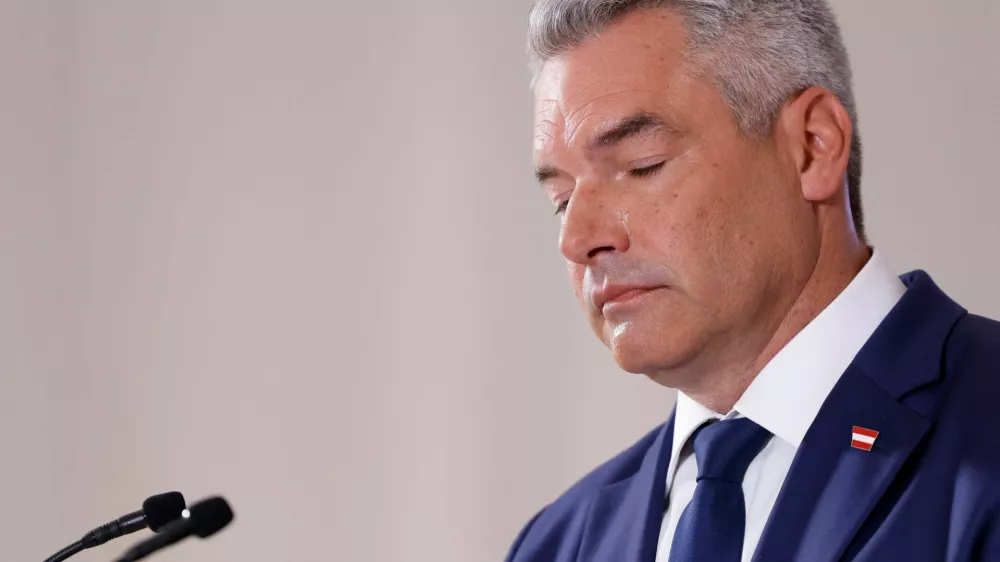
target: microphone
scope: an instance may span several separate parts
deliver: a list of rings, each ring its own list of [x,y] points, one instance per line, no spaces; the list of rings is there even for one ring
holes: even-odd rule
[[[45,562],[61,562],[81,551],[98,546],[118,537],[138,531],[148,527],[156,533],[165,525],[181,517],[186,505],[182,494],[176,491],[152,496],[144,500],[142,509],[125,515],[92,530],[86,534],[78,541],[68,546],[46,559]]]
[[[210,497],[195,504],[189,509],[187,515],[163,527],[160,533],[138,543],[123,554],[116,562],[134,562],[142,559],[166,547],[174,544],[192,535],[196,535],[200,538],[207,538],[224,528],[231,522],[234,516],[229,504],[222,497]]]

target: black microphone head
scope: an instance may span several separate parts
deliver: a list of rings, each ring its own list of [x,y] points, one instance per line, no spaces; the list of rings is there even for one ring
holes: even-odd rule
[[[227,501],[220,497],[211,497],[197,503],[190,508],[189,520],[193,526],[193,533],[201,538],[207,538],[227,526],[233,519],[234,515]]]
[[[151,496],[143,502],[143,512],[148,528],[156,533],[165,525],[180,518],[186,507],[186,503],[182,494],[175,491],[162,494]]]

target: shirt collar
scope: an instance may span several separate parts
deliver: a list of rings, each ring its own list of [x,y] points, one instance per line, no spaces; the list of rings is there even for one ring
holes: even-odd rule
[[[846,288],[781,350],[759,373],[731,411],[725,416],[712,411],[682,393],[678,393],[671,458],[668,470],[668,483],[672,478],[685,444],[698,427],[710,420],[745,416],[794,447],[798,447],[833,387],[878,326],[907,290],[879,252],[875,250],[868,262]]]
[[[682,392],[678,392],[674,418],[674,430],[670,460],[667,473],[667,484],[669,488],[679,463],[681,454],[685,446],[692,435],[701,425],[708,421],[721,419],[723,416],[704,406],[692,399]]]

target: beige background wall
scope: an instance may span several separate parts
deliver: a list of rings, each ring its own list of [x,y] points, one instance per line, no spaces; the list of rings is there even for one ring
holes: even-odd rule
[[[0,499],[0,560],[39,560],[92,526],[134,508],[149,494],[177,487],[192,498],[224,493],[237,509],[237,523],[211,542],[178,546],[158,560],[305,560],[461,562],[499,560],[522,522],[572,481],[667,417],[673,395],[640,378],[619,372],[586,328],[568,288],[555,244],[556,224],[529,171],[531,104],[522,50],[528,0],[384,0],[379,2],[174,0],[0,0]],[[1000,317],[999,187],[996,180],[1000,124],[1000,5],[994,0],[837,0],[854,63],[867,152],[865,195],[872,238],[899,270],[923,266],[970,309]],[[77,559],[109,560],[131,541],[127,539]]]

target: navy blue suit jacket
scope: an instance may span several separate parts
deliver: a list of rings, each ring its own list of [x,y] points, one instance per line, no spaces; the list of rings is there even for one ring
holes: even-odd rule
[[[908,289],[844,373],[821,408],[797,452],[753,557],[760,562],[904,561],[909,562],[1000,561],[1000,323],[970,314],[945,295],[923,271],[914,272],[901,277]],[[653,562],[665,503],[665,479],[673,432],[672,419],[578,482],[561,497],[537,514],[518,536],[507,558],[508,562]],[[850,447],[853,425],[881,431],[870,453]]]

